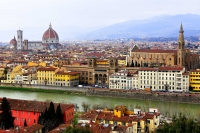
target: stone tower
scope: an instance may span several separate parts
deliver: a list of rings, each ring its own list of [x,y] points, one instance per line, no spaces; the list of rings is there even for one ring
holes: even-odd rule
[[[95,68],[97,64],[96,63],[97,58],[95,57],[89,57],[88,60],[88,68]]]
[[[109,65],[110,73],[114,73],[118,71],[118,59],[114,58],[110,58],[109,61]]]
[[[18,30],[17,33],[17,48],[18,50],[22,50],[23,48],[23,31],[22,30]]]
[[[185,45],[184,36],[183,32],[184,34],[183,28],[181,23],[179,34],[178,41],[177,56],[177,65],[180,66],[184,66],[185,68]]]

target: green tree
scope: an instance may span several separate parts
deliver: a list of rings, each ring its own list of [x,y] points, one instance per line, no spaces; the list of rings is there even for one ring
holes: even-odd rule
[[[84,103],[86,102],[82,102],[82,105],[81,105],[83,109],[84,112],[87,112],[90,108],[90,104]]]
[[[24,122],[24,127],[27,127],[28,126],[26,120],[26,118]]]
[[[65,131],[65,133],[93,133],[89,130],[89,126],[87,125],[83,127],[76,127],[68,126]]]
[[[164,125],[160,127],[156,130],[156,133],[199,133],[200,131],[200,124],[196,122],[192,119],[190,118],[186,118],[186,116],[181,114],[180,112],[179,117],[173,117],[172,122],[173,123],[168,124],[170,123],[164,123]]]
[[[38,123],[44,126],[43,131],[43,132],[47,132],[53,129],[58,126],[58,125],[63,123],[63,115],[61,109],[60,104],[57,106],[56,111],[55,113],[55,110],[53,102],[51,102],[48,109],[46,108],[43,114],[43,111],[39,117],[38,122]]]
[[[60,104],[59,104],[56,109],[56,117],[58,121],[59,124],[63,123],[63,115],[61,109]]]
[[[0,108],[2,111],[1,117],[0,120],[0,124],[4,127],[1,127],[5,129],[14,128],[14,117],[12,115],[10,104],[5,97],[2,99],[1,108]]]
[[[55,110],[53,102],[50,102],[50,107],[49,105],[48,112],[49,118],[47,119],[54,119],[56,115],[55,112]]]

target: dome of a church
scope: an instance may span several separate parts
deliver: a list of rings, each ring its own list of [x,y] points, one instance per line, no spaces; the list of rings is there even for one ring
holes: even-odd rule
[[[50,24],[48,29],[44,32],[42,39],[42,42],[45,43],[59,43],[59,39],[58,35],[54,29],[53,31],[51,24]]]
[[[15,37],[8,43],[11,45],[17,45],[17,41],[16,41]]]

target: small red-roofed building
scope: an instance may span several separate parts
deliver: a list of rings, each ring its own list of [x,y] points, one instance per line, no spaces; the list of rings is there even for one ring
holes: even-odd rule
[[[15,118],[14,123],[15,126],[24,126],[24,121],[26,120],[28,126],[39,123],[38,122],[38,119],[42,111],[43,113],[47,107],[47,110],[51,102],[45,102],[35,101],[27,100],[11,99],[7,99],[10,104],[12,113],[12,116]],[[72,104],[60,104],[62,113],[63,113],[63,120],[65,124],[71,124],[74,117],[74,105]],[[55,111],[58,105],[58,103],[54,103]],[[1,98],[0,101],[1,103]]]
[[[103,110],[92,110],[87,112],[79,117],[79,126],[84,126],[89,125],[89,129],[95,133],[97,133],[94,131],[98,129],[99,132],[109,126],[111,130],[110,133],[119,133],[117,132],[131,133],[136,132],[134,133],[145,132],[154,132],[157,127],[159,126],[160,122],[160,112],[158,112],[158,109],[154,108],[149,108],[149,112],[142,112],[141,109],[134,109],[134,111],[128,110],[127,110],[126,106],[117,106],[113,109],[107,109],[107,108]]]

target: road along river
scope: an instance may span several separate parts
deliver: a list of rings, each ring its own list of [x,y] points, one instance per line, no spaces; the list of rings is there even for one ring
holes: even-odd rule
[[[130,99],[116,98],[103,97],[89,96],[70,94],[64,94],[50,93],[34,92],[18,91],[12,90],[0,89],[0,97],[4,97],[16,99],[32,100],[45,101],[51,101],[61,103],[71,103],[75,104],[82,110],[80,105],[84,102],[90,104],[91,109],[95,106],[108,107],[112,108],[117,105],[124,105],[128,107],[128,109],[138,108],[142,108],[145,111],[147,111],[149,107],[158,108],[161,113],[170,117],[181,112],[186,115],[192,117],[200,117],[200,105],[198,104],[179,103],[171,102],[161,102],[157,101],[141,100]]]

